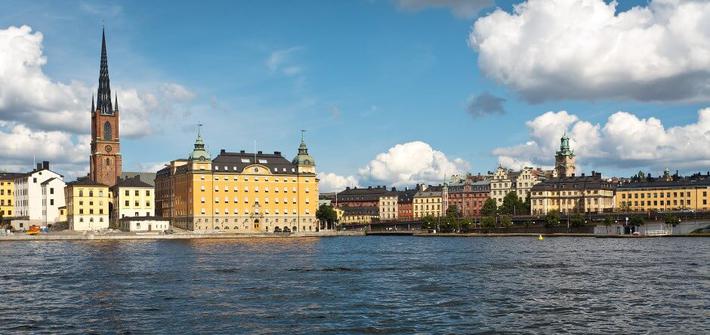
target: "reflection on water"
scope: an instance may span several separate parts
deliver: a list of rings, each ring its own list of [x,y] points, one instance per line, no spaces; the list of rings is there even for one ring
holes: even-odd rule
[[[708,327],[707,314],[710,292],[710,243],[704,238],[626,239],[551,238],[541,242],[533,238],[459,238],[355,237],[347,238],[259,239],[156,241],[0,242],[0,281],[3,287],[0,302],[0,333],[284,333],[383,334],[504,332],[543,333],[703,333]]]

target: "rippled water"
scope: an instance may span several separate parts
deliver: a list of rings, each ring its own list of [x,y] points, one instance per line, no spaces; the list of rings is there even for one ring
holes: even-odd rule
[[[675,333],[700,334],[710,329],[710,238],[621,239],[549,238],[542,242],[532,238],[432,238],[374,237],[336,238],[209,240],[177,241],[45,242],[0,242],[0,333],[162,333],[167,334],[190,333],[396,334],[431,333]]]

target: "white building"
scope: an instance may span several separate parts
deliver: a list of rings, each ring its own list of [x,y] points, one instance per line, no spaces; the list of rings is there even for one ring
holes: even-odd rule
[[[141,180],[138,175],[133,177],[119,178],[116,184],[110,189],[113,195],[112,218],[113,216],[112,224],[116,225],[120,219],[130,217],[151,217],[155,215],[155,187]]]
[[[40,164],[37,164],[37,168],[31,172],[21,175],[15,179],[15,193],[14,191],[15,213],[16,221],[23,223],[23,227],[28,227],[32,225],[44,226],[55,223],[59,221],[60,213],[59,208],[65,205],[64,192],[65,184],[63,180],[63,176],[49,169],[49,162],[45,161]]]
[[[160,217],[127,217],[119,219],[118,224],[118,229],[128,232],[162,232],[170,229],[170,221],[164,218]]]

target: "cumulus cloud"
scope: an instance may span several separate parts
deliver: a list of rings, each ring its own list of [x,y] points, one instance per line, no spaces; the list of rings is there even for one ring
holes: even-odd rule
[[[630,99],[644,101],[706,101],[710,99],[710,11],[710,1],[651,0],[647,6],[639,6],[617,13],[617,2],[600,0],[529,0],[515,6],[512,13],[499,9],[477,20],[469,37],[470,45],[479,52],[479,66],[487,76],[513,89],[529,101],[534,102],[557,99]]]
[[[341,176],[334,173],[319,172],[317,176],[319,180],[319,192],[331,192],[340,191],[348,187],[355,187],[359,186],[359,182],[357,178],[353,176]]]
[[[469,164],[460,158],[450,159],[442,152],[434,149],[427,143],[420,141],[414,141],[396,145],[385,152],[379,154],[364,167],[358,170],[360,178],[371,183],[383,183],[395,186],[410,185],[416,183],[439,183],[448,176],[461,173],[468,170]]]
[[[29,26],[0,28],[0,142],[0,160],[5,170],[26,170],[35,157],[39,160],[50,160],[70,172],[82,174],[88,168],[91,95],[96,92],[91,86],[79,81],[64,83],[53,80],[42,70],[47,61],[42,49],[43,35],[39,32],[33,32]],[[121,119],[121,136],[125,138],[147,136],[155,131],[151,126],[157,118],[172,115],[175,106],[190,101],[195,95],[186,88],[176,83],[163,83],[150,90],[113,86],[113,92],[118,94]]]
[[[471,116],[475,118],[492,114],[504,114],[505,110],[503,106],[505,99],[498,97],[487,92],[481,94],[470,99],[467,107],[467,111]]]
[[[76,81],[67,84],[51,80],[43,71],[43,66],[48,62],[42,51],[43,35],[39,32],[33,32],[29,26],[0,28],[0,120],[22,123],[33,129],[52,131],[56,130],[79,134],[87,134],[90,130],[90,119],[87,115],[91,105],[91,95],[96,91],[84,83]],[[139,90],[134,88],[114,86],[113,92],[118,94],[121,113],[121,121],[122,137],[139,137],[151,134],[150,119],[156,111],[167,111],[176,103],[183,103],[193,99],[195,95],[183,86],[173,83],[166,83],[153,90]]]
[[[494,149],[492,153],[498,157],[499,163],[505,166],[515,168],[525,165],[533,165],[553,166],[555,151],[559,148],[561,135],[566,131],[570,139],[571,145],[577,156],[578,162],[597,167],[640,168],[666,168],[707,169],[710,161],[710,108],[698,110],[698,121],[691,124],[666,128],[659,119],[653,117],[641,118],[631,113],[620,111],[610,115],[605,124],[593,124],[565,111],[547,112],[526,123],[530,138],[526,143],[515,146]]]
[[[320,182],[319,189],[324,192],[343,190],[346,186],[375,185],[385,185],[399,187],[421,183],[438,184],[453,174],[461,174],[470,169],[469,163],[459,158],[449,158],[442,152],[434,149],[427,143],[420,141],[413,141],[393,146],[385,152],[379,154],[365,166],[359,169],[357,176],[343,176],[332,173],[319,173]]]
[[[492,0],[397,0],[396,3],[399,8],[411,11],[418,11],[430,8],[448,8],[454,16],[461,18],[470,18],[476,16],[481,9],[494,5]]]

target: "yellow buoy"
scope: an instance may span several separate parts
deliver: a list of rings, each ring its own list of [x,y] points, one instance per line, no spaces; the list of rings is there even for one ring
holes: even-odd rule
[[[542,241],[543,240],[544,240],[543,236],[541,234],[538,236],[538,240]]]

